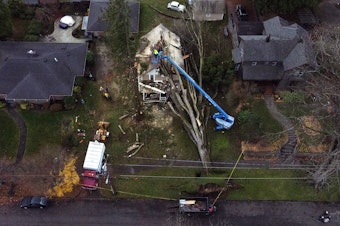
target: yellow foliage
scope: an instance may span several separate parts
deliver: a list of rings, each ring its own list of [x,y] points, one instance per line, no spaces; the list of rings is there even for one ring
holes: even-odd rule
[[[73,157],[66,163],[63,170],[59,172],[59,179],[55,187],[52,188],[48,190],[48,196],[53,196],[62,197],[67,193],[72,192],[73,188],[73,186],[79,184],[80,179],[75,167],[76,157]]]

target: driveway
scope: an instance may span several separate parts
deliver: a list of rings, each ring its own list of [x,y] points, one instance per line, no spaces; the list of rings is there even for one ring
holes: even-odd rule
[[[87,40],[83,39],[80,39],[73,37],[72,32],[80,26],[81,26],[82,22],[82,17],[80,16],[72,16],[75,21],[75,22],[74,26],[70,27],[66,28],[68,29],[63,29],[59,27],[59,22],[60,18],[57,19],[54,23],[54,29],[53,33],[44,37],[42,41],[45,42],[49,42],[68,43],[83,43]]]

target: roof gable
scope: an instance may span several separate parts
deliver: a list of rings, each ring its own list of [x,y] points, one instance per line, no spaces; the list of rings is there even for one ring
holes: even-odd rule
[[[243,74],[243,78],[249,80],[278,80],[283,73],[285,71],[307,64],[314,65],[313,54],[308,32],[300,26],[296,24],[291,24],[279,17],[275,17],[263,22],[264,28],[263,35],[239,35],[240,41],[238,48],[233,49],[232,53],[233,59],[235,63],[242,63]],[[271,62],[276,62],[274,67],[268,67]],[[250,62],[251,66],[248,65]]]

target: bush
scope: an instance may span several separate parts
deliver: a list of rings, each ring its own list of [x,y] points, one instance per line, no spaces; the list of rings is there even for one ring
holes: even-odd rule
[[[70,110],[75,109],[76,105],[76,99],[72,96],[67,96],[69,97],[65,97],[64,100],[64,106],[66,110]]]
[[[38,35],[40,34],[42,29],[42,25],[39,21],[35,20],[32,20],[28,26],[27,29],[27,33],[31,35]]]
[[[59,103],[55,103],[50,106],[50,111],[54,112],[63,110],[63,105]]]
[[[86,63],[88,66],[92,66],[93,65],[95,61],[94,54],[93,52],[89,50],[87,53],[86,58]]]
[[[0,108],[2,108],[6,106],[7,105],[6,102],[2,101],[0,101]]]
[[[27,34],[26,36],[25,34],[24,40],[27,41],[35,41],[33,42],[39,41],[39,36],[37,35],[33,35]]]

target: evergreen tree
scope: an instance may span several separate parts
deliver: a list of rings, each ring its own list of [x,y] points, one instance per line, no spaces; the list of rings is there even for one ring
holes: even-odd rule
[[[12,35],[12,31],[11,14],[9,8],[7,4],[2,1],[0,1],[0,19],[1,23],[0,30],[0,40],[3,40]]]
[[[271,12],[280,13],[290,13],[298,9],[306,7],[313,8],[317,6],[319,2],[319,0],[268,0],[255,0],[255,2],[261,13],[267,13]]]
[[[129,29],[130,25],[129,18],[129,8],[128,4],[126,0],[110,0],[108,9],[106,13],[105,17],[108,23],[108,28],[106,31],[105,36],[108,44],[114,57],[122,59],[127,59],[131,56],[132,52],[132,43],[129,37],[130,33]]]

